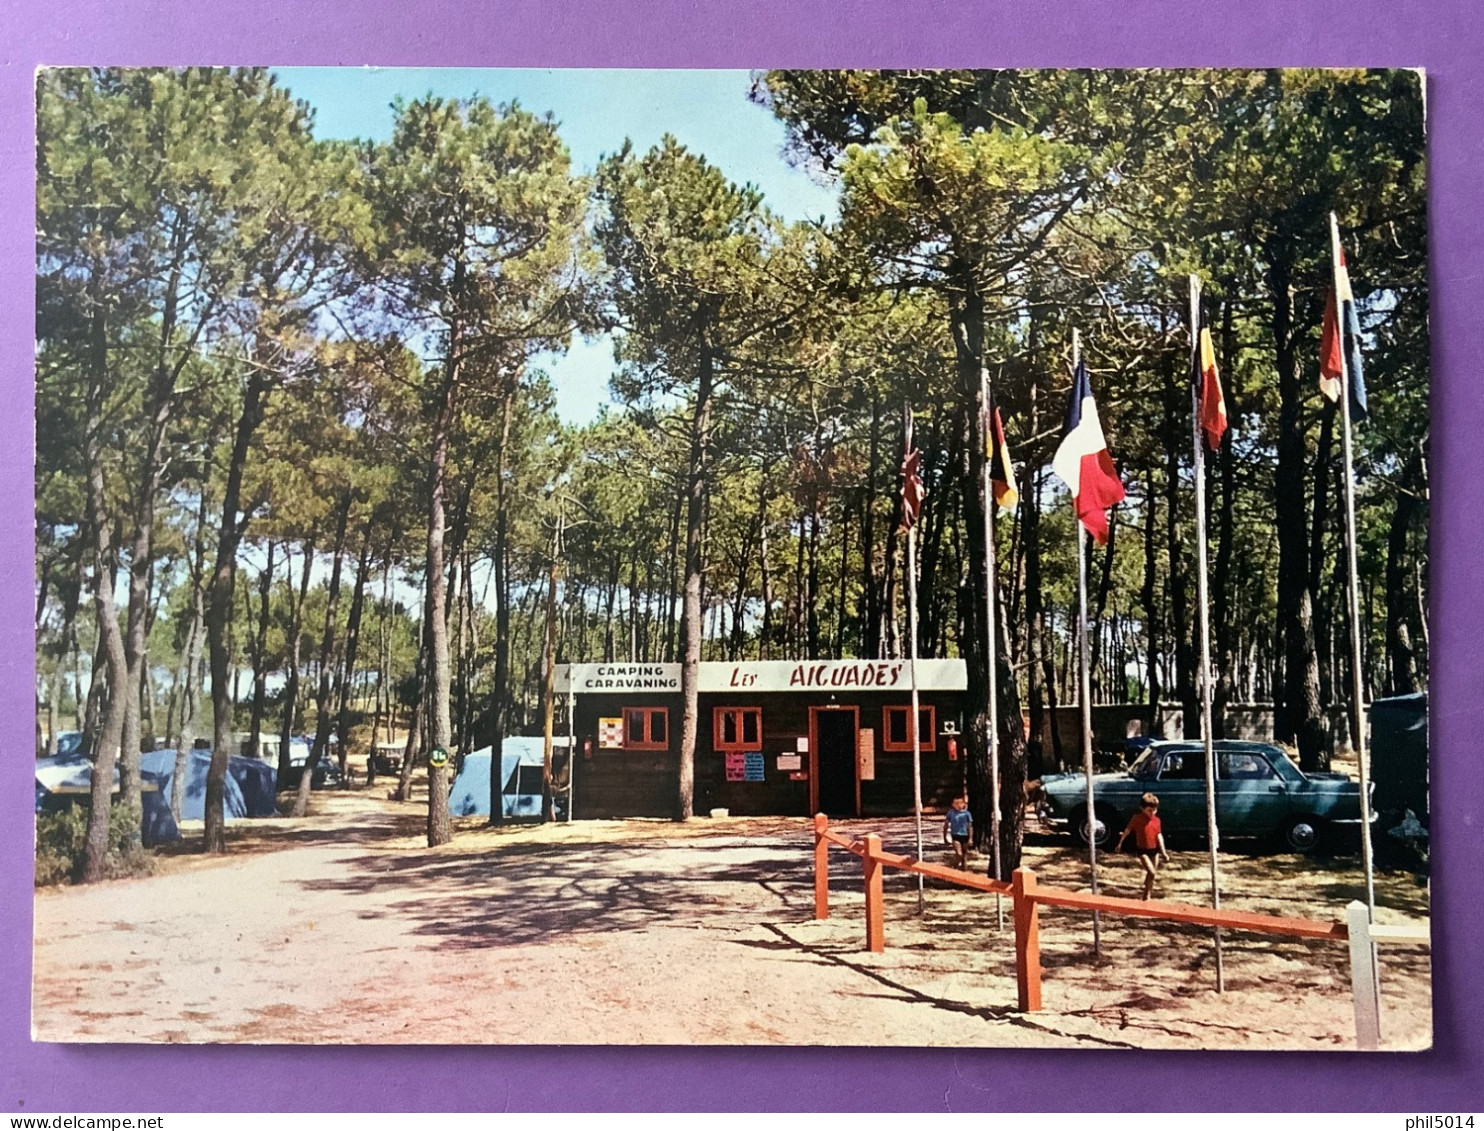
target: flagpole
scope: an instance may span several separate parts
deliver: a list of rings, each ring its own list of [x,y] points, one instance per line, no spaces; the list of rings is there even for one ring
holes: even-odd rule
[[[1219,838],[1216,804],[1217,765],[1214,751],[1211,676],[1206,504],[1205,489],[1205,446],[1201,419],[1203,372],[1200,338],[1200,279],[1193,272],[1189,277],[1190,324],[1192,359],[1192,393],[1193,463],[1195,494],[1198,606],[1199,616],[1202,712],[1202,730],[1206,768],[1205,779],[1206,809],[1212,905],[1216,910],[1221,907],[1218,854]],[[1224,993],[1224,969],[1221,927],[1214,927],[1216,987],[1218,993]]]
[[[567,704],[568,708],[568,755],[567,818],[567,822],[571,823],[574,807],[575,765],[576,761],[575,730],[575,690],[569,673],[569,684]]]
[[[1352,744],[1357,757],[1362,825],[1362,849],[1368,909],[1371,921],[1375,920],[1375,899],[1371,828],[1370,780],[1365,732],[1365,708],[1354,492],[1354,477],[1350,398],[1350,374],[1344,339],[1346,320],[1343,316],[1341,278],[1342,254],[1336,215],[1330,212],[1333,279],[1335,290],[1336,329],[1340,346],[1340,400],[1345,471],[1344,485],[1347,531],[1348,589],[1352,652],[1352,702],[1351,720]]]
[[[920,701],[916,667],[918,652],[917,572],[916,557],[916,521],[911,521],[907,529],[907,539],[909,670],[911,702],[911,731],[913,743],[913,789],[916,826],[916,854],[918,861],[923,859],[924,851],[921,773]],[[917,876],[917,908],[919,916],[923,914],[925,903],[923,875],[919,872]],[[910,406],[906,411],[906,454],[910,455],[913,445]]]
[[[1086,785],[1087,835],[1091,885],[1091,892],[1095,897],[1099,892],[1097,865],[1097,817],[1095,808],[1089,641],[1087,603],[1086,529],[1079,519],[1074,522],[1077,532],[1079,633],[1080,679],[1079,697],[1081,706],[1082,738]],[[1093,910],[1093,932],[1094,954],[1101,956],[1100,912]],[[1073,329],[1073,363],[1074,373],[1080,361],[1080,331]]]
[[[988,370],[981,365],[981,399],[986,430],[986,455],[984,477],[985,514],[986,600],[988,633],[986,661],[988,672],[987,686],[988,690],[987,744],[991,783],[991,807],[992,863],[995,880],[1002,880],[1000,829],[1001,821],[1000,777],[998,763],[998,718],[996,560],[994,537],[993,463],[996,443],[994,420],[990,408]],[[995,892],[997,929],[1004,929],[1002,894]]]

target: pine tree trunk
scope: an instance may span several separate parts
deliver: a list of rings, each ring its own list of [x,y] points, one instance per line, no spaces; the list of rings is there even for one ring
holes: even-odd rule
[[[427,534],[426,573],[430,708],[427,713],[430,726],[430,751],[451,746],[450,659],[447,618],[447,584],[444,555],[448,453],[453,423],[456,382],[456,363],[459,335],[455,328],[432,440]],[[448,802],[448,768],[428,764],[429,795],[426,839],[430,848],[450,841],[453,835]]]
[[[559,517],[552,548],[545,611],[545,625],[541,660],[542,682],[543,750],[541,817],[543,824],[554,821],[553,774],[553,758],[555,707],[555,667],[557,659],[557,594],[559,577],[561,546],[561,521]]]
[[[773,609],[772,572],[770,564],[767,513],[768,493],[767,489],[769,470],[765,468],[760,482],[758,511],[760,527],[759,541],[760,579],[760,590],[763,608],[759,636],[759,660],[765,660],[769,657],[773,624]]]
[[[408,721],[408,733],[399,774],[398,786],[393,794],[393,799],[402,802],[410,801],[412,794],[411,780],[414,767],[424,748],[425,716],[425,703],[427,695],[427,652],[426,597],[424,601],[424,616],[419,625],[419,642],[414,674],[415,697]]]
[[[343,673],[341,681],[335,731],[339,738],[338,749],[339,770],[342,782],[348,784],[347,764],[349,743],[351,696],[358,653],[365,590],[368,579],[371,555],[371,529],[369,523],[362,536],[362,543],[347,622],[344,655]],[[368,754],[368,767],[374,751],[374,733],[371,748]]]
[[[671,516],[670,534],[667,553],[667,597],[665,605],[664,646],[663,661],[672,663],[676,657],[675,642],[676,619],[675,612],[679,588],[679,574],[680,520],[686,501],[681,491],[675,491]]]
[[[507,727],[509,705],[511,609],[512,593],[510,574],[508,526],[509,522],[508,461],[508,446],[513,410],[513,391],[507,391],[503,408],[503,421],[500,446],[500,474],[498,478],[494,552],[494,580],[497,596],[494,650],[494,664],[491,738],[492,762],[490,789],[490,824],[499,826],[504,820],[502,765],[503,743]]]
[[[277,760],[277,789],[286,789],[291,769],[291,743],[295,726],[301,678],[300,670],[303,628],[302,620],[314,557],[314,545],[308,542],[303,548],[303,560],[299,585],[291,608],[288,632],[288,666],[280,726],[280,741]],[[289,569],[289,579],[292,586],[291,559],[286,551],[285,564]]]
[[[999,822],[1001,863],[1005,876],[1019,866],[1024,837],[1026,748],[1016,676],[1009,664],[1009,631],[998,577],[991,588],[986,543],[986,516],[993,501],[986,488],[988,412],[981,375],[984,304],[969,270],[961,271],[962,291],[955,306],[953,332],[959,398],[966,416],[967,478],[963,485],[963,531],[968,553],[968,570],[963,592],[965,659],[968,683],[964,741],[968,763],[968,798],[970,811],[992,813],[993,801],[988,735],[990,713],[989,663],[997,664],[998,733],[996,739],[1000,793]],[[993,823],[980,820],[974,829],[977,847],[988,847]],[[998,633],[990,635],[990,596],[995,602]]]
[[[1386,620],[1387,692],[1392,695],[1410,694],[1418,689],[1415,667],[1416,649],[1408,622],[1414,606],[1407,591],[1408,585],[1407,550],[1410,532],[1423,507],[1418,491],[1421,468],[1420,456],[1413,456],[1405,465],[1395,500],[1393,515],[1387,537],[1386,584]]]
[[[239,520],[242,480],[251,439],[264,416],[265,369],[255,368],[247,380],[224,489],[216,559],[210,587],[206,621],[211,670],[213,714],[213,747],[206,787],[204,845],[207,853],[225,852],[225,785],[231,753],[234,706],[231,690],[231,649],[229,639],[237,553],[246,520]]]
[[[862,506],[862,524],[861,599],[859,608],[861,635],[861,657],[871,659],[881,656],[880,592],[881,579],[875,565],[875,509],[879,491],[877,471],[880,454],[880,404],[873,387],[870,404],[869,448],[867,470],[866,496]]]
[[[1214,565],[1212,585],[1216,669],[1212,712],[1213,738],[1226,738],[1226,710],[1235,693],[1238,656],[1237,623],[1232,607],[1232,568],[1235,545],[1235,511],[1236,473],[1231,433],[1228,429],[1214,464],[1220,478],[1219,505],[1216,522],[1218,542]],[[1234,376],[1238,345],[1234,322],[1234,303],[1229,298],[1222,300],[1222,359],[1229,373],[1223,392],[1228,420],[1240,420],[1241,410]]]
[[[185,363],[169,364],[167,351],[172,347],[176,321],[176,292],[180,277],[178,271],[169,279],[162,313],[158,353],[145,394],[144,407],[148,424],[148,438],[143,449],[134,503],[134,531],[130,546],[129,597],[124,648],[129,675],[119,762],[120,804],[132,810],[142,807],[140,770],[142,703],[139,692],[147,663],[148,629],[156,504],[164,471],[168,433],[174,407],[175,379]],[[138,832],[130,829],[130,840],[137,844]]]
[[[1026,643],[1028,708],[1030,733],[1027,743],[1027,778],[1038,781],[1047,771],[1045,741],[1047,731],[1046,690],[1051,678],[1045,668],[1044,648],[1045,618],[1040,539],[1039,472],[1028,458],[1024,463],[1021,477],[1019,506],[1024,572],[1024,604],[1027,635]],[[1032,435],[1036,426],[1034,408],[1031,423]]]
[[[274,561],[275,543],[269,539],[266,548],[266,563],[259,579],[259,593],[260,603],[258,628],[252,649],[253,669],[253,690],[248,750],[250,756],[258,757],[260,748],[262,723],[265,714],[267,665],[266,659],[268,630],[270,621],[271,589]]]
[[[200,692],[204,682],[203,656],[205,606],[205,535],[208,514],[206,488],[203,476],[198,507],[196,535],[189,578],[191,602],[191,619],[188,630],[184,668],[182,713],[176,745],[175,765],[170,804],[173,818],[179,824],[185,784],[196,736]]]
[[[1164,382],[1164,440],[1166,452],[1166,542],[1168,578],[1168,606],[1172,621],[1175,664],[1175,691],[1181,706],[1182,736],[1200,738],[1201,706],[1197,691],[1195,674],[1196,660],[1192,634],[1189,574],[1184,555],[1184,533],[1180,518],[1181,483],[1180,478],[1180,454],[1188,445],[1185,411],[1190,396],[1177,379],[1173,355],[1167,351],[1161,359]]]
[[[1158,605],[1157,518],[1157,499],[1155,491],[1153,471],[1150,467],[1145,474],[1144,509],[1144,572],[1141,590],[1141,604],[1145,613],[1146,643],[1146,687],[1150,734],[1158,734],[1160,726],[1160,701],[1162,689],[1160,677],[1161,633],[1162,619]]]
[[[106,875],[110,828],[109,824],[113,782],[125,719],[129,685],[127,655],[114,598],[115,559],[111,539],[112,526],[107,509],[103,453],[104,402],[108,385],[106,333],[101,297],[95,295],[90,330],[90,350],[85,433],[88,522],[93,554],[93,588],[95,615],[99,635],[98,650],[103,663],[94,665],[96,687],[100,670],[105,672],[109,691],[94,744],[90,802],[81,881],[93,883]]]
[[[714,360],[709,347],[703,346],[699,363],[696,399],[691,426],[686,499],[686,529],[684,595],[682,634],[682,681],[683,713],[674,817],[677,821],[686,822],[693,815],[694,767],[698,736],[698,680],[702,627],[701,591],[703,568],[702,523],[708,488],[707,458],[710,440]]]
[[[1301,767],[1308,772],[1327,769],[1329,762],[1328,733],[1320,702],[1318,658],[1313,625],[1313,591],[1310,584],[1310,549],[1306,518],[1305,443],[1302,425],[1304,367],[1295,353],[1291,282],[1292,248],[1281,235],[1268,247],[1268,284],[1273,303],[1273,330],[1279,381],[1278,462],[1273,485],[1279,553],[1277,623],[1282,638],[1280,680],[1281,702],[1276,705],[1278,739],[1297,743]]]

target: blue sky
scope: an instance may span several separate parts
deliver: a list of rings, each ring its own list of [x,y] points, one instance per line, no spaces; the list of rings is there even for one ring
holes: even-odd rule
[[[328,68],[283,68],[275,71],[285,88],[314,107],[316,137],[386,140],[391,134],[393,100],[433,94],[444,97],[485,96],[496,102],[516,101],[535,113],[553,112],[578,169],[591,173],[602,156],[616,152],[628,137],[641,152],[669,133],[738,182],[750,182],[762,190],[769,207],[788,220],[835,216],[835,194],[783,160],[784,129],[768,111],[747,101],[749,72],[715,70],[572,70]],[[601,405],[610,403],[608,381],[612,366],[612,342],[605,338],[590,342],[576,340],[567,355],[538,357],[556,385],[557,407],[564,420],[580,424],[593,418]]]

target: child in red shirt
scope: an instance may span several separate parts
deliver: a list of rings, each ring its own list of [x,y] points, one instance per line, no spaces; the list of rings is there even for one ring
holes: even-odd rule
[[[1168,863],[1169,857],[1162,833],[1161,821],[1157,815],[1159,800],[1153,793],[1145,793],[1141,799],[1141,810],[1131,818],[1118,839],[1115,851],[1121,850],[1124,841],[1131,833],[1134,837],[1136,850],[1145,873],[1142,899],[1147,900],[1151,899],[1159,863]]]

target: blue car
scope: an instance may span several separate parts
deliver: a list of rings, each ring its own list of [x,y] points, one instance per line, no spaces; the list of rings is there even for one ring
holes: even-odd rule
[[[1331,827],[1360,824],[1360,786],[1344,773],[1304,773],[1279,746],[1263,743],[1222,740],[1214,743],[1218,774],[1215,791],[1217,822],[1221,836],[1271,838],[1288,851],[1307,853],[1319,848]],[[1110,843],[1139,809],[1141,795],[1149,791],[1160,798],[1159,814],[1165,834],[1204,836],[1207,830],[1205,749],[1200,742],[1154,742],[1123,772],[1093,775],[1094,818],[1088,821],[1086,776],[1076,772],[1043,777],[1039,815],[1054,827],[1069,831],[1081,845],[1093,838],[1100,847]]]

